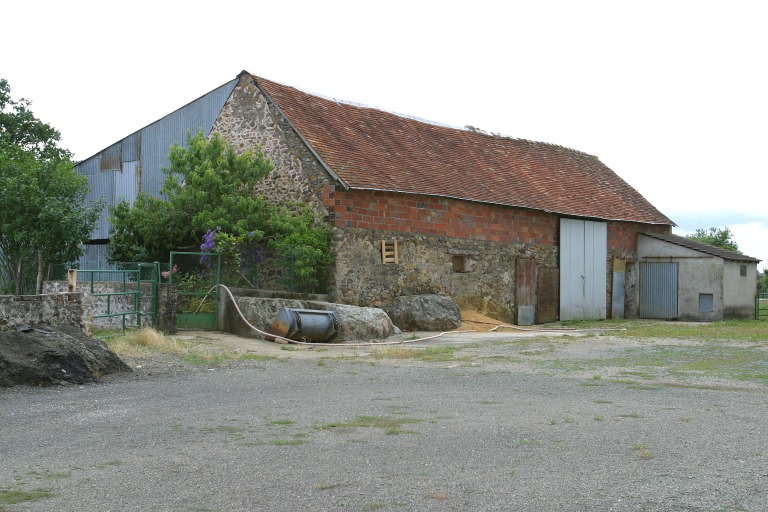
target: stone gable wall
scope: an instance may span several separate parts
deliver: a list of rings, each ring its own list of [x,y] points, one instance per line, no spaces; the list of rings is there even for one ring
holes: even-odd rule
[[[327,213],[320,199],[320,190],[333,182],[326,170],[279,112],[267,99],[249,75],[243,75],[223,108],[212,129],[212,133],[216,131],[229,141],[237,152],[260,151],[273,163],[274,169],[262,182],[254,192],[263,196],[269,201],[278,204],[287,204],[293,202],[302,202],[310,206],[319,220],[325,218]]]

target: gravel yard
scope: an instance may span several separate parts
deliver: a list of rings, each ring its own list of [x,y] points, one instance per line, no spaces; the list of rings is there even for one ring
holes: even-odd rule
[[[283,346],[221,334],[184,333],[209,351],[229,354],[215,364],[191,364],[178,357],[160,354],[125,360],[136,370],[92,385],[0,390],[0,510],[166,510],[170,511],[325,510],[654,510],[760,511],[768,508],[768,412],[766,343],[619,338],[609,332],[566,335],[498,332],[448,335],[424,342],[385,346],[309,347]]]

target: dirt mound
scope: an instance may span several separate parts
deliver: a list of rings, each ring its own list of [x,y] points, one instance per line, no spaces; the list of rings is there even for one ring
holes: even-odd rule
[[[485,332],[499,325],[506,325],[508,324],[473,310],[461,310],[461,326],[457,329],[462,330],[473,330],[481,332]]]
[[[65,383],[78,384],[92,382],[107,374],[131,370],[126,364],[100,340],[88,336],[75,327],[65,326],[36,325],[34,326],[20,326],[12,330],[0,331],[0,387],[8,387],[16,385],[39,385],[46,386]]]

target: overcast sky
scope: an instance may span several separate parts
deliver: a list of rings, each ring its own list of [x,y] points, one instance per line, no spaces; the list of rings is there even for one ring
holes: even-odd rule
[[[743,253],[768,261],[768,168],[765,155],[768,138],[768,2],[756,1],[521,1],[289,1],[156,1],[106,2],[18,0],[3,5],[0,60],[0,76],[10,82],[13,98],[31,98],[33,113],[62,132],[62,144],[82,160],[230,80],[243,70],[304,90],[461,127],[467,125],[515,137],[558,144],[595,155],[680,226],[673,232],[686,235],[697,228],[730,227]]]

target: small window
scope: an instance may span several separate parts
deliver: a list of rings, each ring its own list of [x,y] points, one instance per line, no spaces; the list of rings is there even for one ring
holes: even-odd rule
[[[740,265],[740,276],[745,277],[747,276],[747,266],[745,265]]]
[[[398,249],[397,240],[382,240],[381,243],[382,263],[385,264],[391,263],[398,264]]]
[[[468,255],[457,254],[452,256],[452,267],[454,272],[459,273],[465,273],[471,271],[471,257]]]
[[[699,309],[700,313],[710,313],[714,311],[714,307],[713,294],[709,293],[699,293]]]

